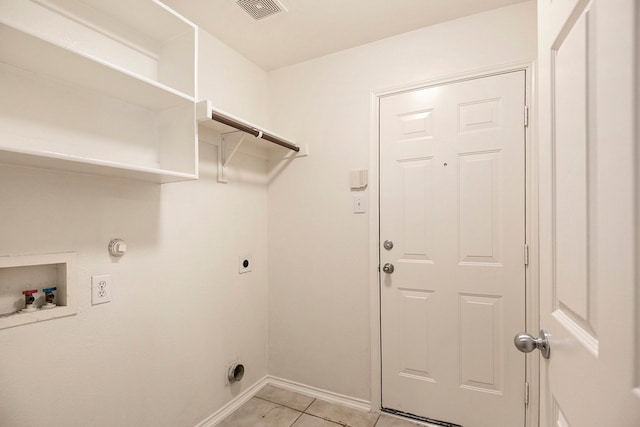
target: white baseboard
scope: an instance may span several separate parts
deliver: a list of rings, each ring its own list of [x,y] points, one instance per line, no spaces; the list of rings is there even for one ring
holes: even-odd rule
[[[361,399],[355,398],[295,382],[271,376],[265,376],[221,408],[196,425],[196,427],[214,427],[224,419],[249,400],[261,389],[268,384],[323,400],[366,412],[371,411],[371,402]]]
[[[271,376],[267,376],[269,384],[313,397],[326,401],[338,404],[355,409],[367,412],[371,411],[371,402],[365,400],[352,397],[321,389],[284,379]]]
[[[215,426],[254,396],[258,391],[268,384],[268,376],[265,376],[225,405],[221,408],[196,425],[196,427],[213,427]]]

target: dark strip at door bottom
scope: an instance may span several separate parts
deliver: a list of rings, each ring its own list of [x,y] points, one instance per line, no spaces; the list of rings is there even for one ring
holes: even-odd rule
[[[381,410],[384,412],[403,417],[419,421],[428,423],[439,426],[446,427],[464,427],[458,424],[450,423],[445,421],[437,420],[425,417],[419,416],[401,411],[388,408],[382,408]]]

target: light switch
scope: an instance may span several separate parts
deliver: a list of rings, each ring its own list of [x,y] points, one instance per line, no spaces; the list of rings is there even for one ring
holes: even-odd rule
[[[353,195],[353,211],[355,214],[366,213],[367,208],[367,204],[366,193],[362,192],[354,194]]]

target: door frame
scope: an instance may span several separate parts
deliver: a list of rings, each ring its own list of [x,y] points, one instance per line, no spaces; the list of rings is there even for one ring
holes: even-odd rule
[[[525,100],[529,110],[528,125],[525,129],[525,201],[525,237],[529,247],[529,262],[525,272],[526,301],[525,306],[525,322],[527,331],[537,336],[539,328],[540,307],[539,303],[538,210],[538,162],[536,86],[535,60],[511,63],[469,71],[372,91],[370,93],[369,166],[369,276],[370,302],[371,382],[371,411],[381,412],[382,389],[381,378],[382,363],[381,352],[381,309],[379,260],[379,208],[379,155],[380,151],[379,118],[379,104],[382,97],[422,88],[470,80],[517,71],[525,71]],[[533,352],[526,355],[526,380],[529,385],[529,401],[525,415],[525,426],[539,426],[540,384],[540,359],[539,352]],[[525,392],[523,388],[523,400]]]

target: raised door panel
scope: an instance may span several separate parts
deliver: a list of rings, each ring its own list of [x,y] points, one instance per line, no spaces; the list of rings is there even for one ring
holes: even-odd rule
[[[491,296],[467,295],[459,295],[459,303],[460,323],[459,328],[460,356],[460,387],[468,390],[493,393],[503,393],[504,363],[503,359],[504,349],[504,343],[502,339],[503,323],[502,298]]]
[[[592,335],[595,329],[590,314],[594,307],[588,307],[593,301],[588,297],[594,284],[590,279],[589,262],[590,207],[590,185],[593,180],[592,169],[589,164],[590,157],[589,152],[590,142],[587,118],[588,114],[587,96],[589,89],[587,85],[587,65],[589,12],[585,12],[568,29],[566,36],[558,41],[553,52],[552,69],[555,90],[553,99],[555,107],[554,132],[554,205],[555,222],[554,226],[555,242],[554,252],[556,309],[564,316],[573,320],[577,326]]]
[[[433,189],[434,183],[433,158],[407,160],[398,161],[398,167],[402,169],[403,178],[401,191],[402,195],[401,203],[402,217],[403,254],[401,256],[402,261],[417,260],[427,262],[432,262],[432,252],[431,248],[434,243],[433,228]]]
[[[459,156],[458,187],[458,239],[459,263],[500,263],[500,258],[502,238],[501,233],[503,226],[501,216],[501,191],[502,181],[500,176],[502,172],[500,151],[491,152],[471,153]]]
[[[432,292],[400,289],[399,294],[402,309],[400,313],[401,321],[399,328],[402,338],[402,363],[399,371],[400,375],[409,376],[421,380],[434,381],[432,368],[433,334],[432,329],[438,326],[433,323]]]

